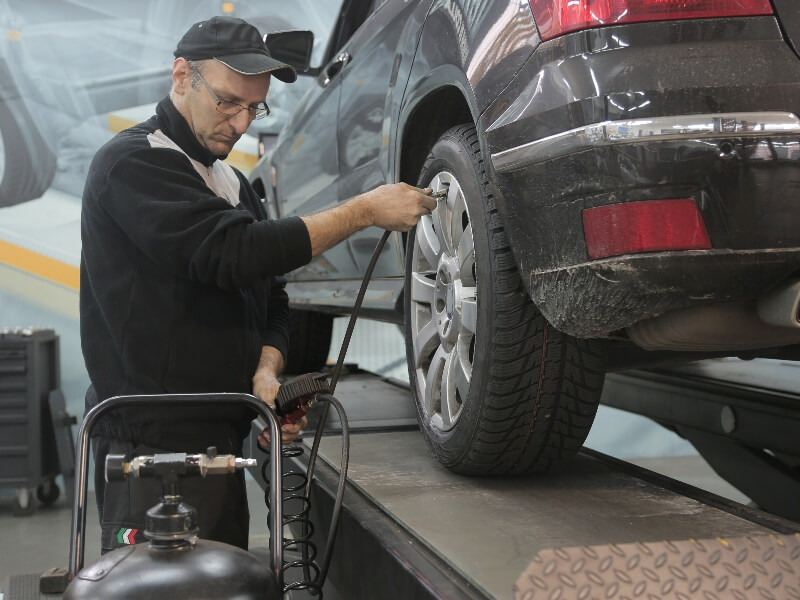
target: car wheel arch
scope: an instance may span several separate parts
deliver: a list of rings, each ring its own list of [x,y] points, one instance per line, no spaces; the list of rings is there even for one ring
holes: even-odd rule
[[[437,68],[415,87],[406,92],[398,122],[397,155],[396,173],[401,181],[415,181],[428,153],[440,136],[451,127],[467,122],[477,123],[476,101],[461,71],[451,65]]]
[[[439,137],[452,127],[469,123],[476,125],[479,143],[487,168],[492,172],[492,164],[488,157],[488,147],[481,125],[475,97],[464,73],[451,64],[432,69],[429,77],[423,78],[416,86],[410,85],[403,99],[403,108],[398,119],[397,156],[396,172],[399,180],[411,183],[416,182],[421,168]],[[494,194],[499,197],[503,194],[490,177],[490,185]],[[402,237],[404,252],[407,237],[404,233]],[[446,110],[437,110],[437,106],[445,106]],[[505,211],[500,211],[503,218]]]
[[[397,171],[399,181],[415,184],[430,151],[440,136],[452,127],[467,122],[474,122],[470,104],[460,86],[449,85],[430,90],[428,94],[418,96],[415,102],[406,105],[405,117],[397,130],[402,132],[398,140],[398,160]],[[438,105],[447,106],[445,119],[439,119],[436,110],[428,110]],[[407,240],[407,233],[401,233],[401,250],[405,254]],[[402,313],[402,293],[398,299],[398,312]]]

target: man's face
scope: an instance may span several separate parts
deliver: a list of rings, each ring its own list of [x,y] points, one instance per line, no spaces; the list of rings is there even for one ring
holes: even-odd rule
[[[215,100],[201,81],[195,88],[190,85],[191,73],[182,86],[182,100],[180,110],[201,145],[217,156],[224,156],[229,154],[234,145],[245,132],[254,118],[253,111],[243,110],[234,115],[225,115],[216,110]],[[269,88],[270,74],[252,75],[242,75],[214,60],[210,60],[204,63],[202,77],[208,86],[219,99],[233,102],[245,107],[254,106],[264,101]]]

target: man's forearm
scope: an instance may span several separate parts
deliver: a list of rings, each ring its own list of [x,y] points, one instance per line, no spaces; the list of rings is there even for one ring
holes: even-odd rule
[[[408,231],[415,226],[421,216],[429,215],[436,206],[436,202],[430,195],[431,189],[419,189],[404,183],[384,185],[357,196],[331,209],[302,218],[309,232],[312,256],[317,256],[357,232],[370,226],[375,226],[394,231]]]
[[[277,348],[270,346],[263,346],[260,358],[259,363],[253,376],[253,394],[273,406],[280,385],[277,378],[284,366],[284,359],[282,354]]]
[[[277,348],[270,346],[263,346],[258,366],[254,375],[254,380],[261,375],[268,375],[276,377],[282,372],[284,365],[284,359],[283,355]]]
[[[317,256],[344,240],[351,235],[373,224],[370,215],[369,206],[362,196],[357,196],[331,209],[318,213],[301,217],[305,223],[308,230],[311,243],[311,256]]]

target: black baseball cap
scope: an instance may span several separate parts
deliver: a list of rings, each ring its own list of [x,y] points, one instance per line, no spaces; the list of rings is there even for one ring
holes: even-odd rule
[[[196,23],[187,31],[177,45],[174,56],[192,60],[215,59],[235,71],[247,75],[270,73],[282,81],[289,83],[294,82],[297,76],[294,68],[272,58],[257,28],[241,19],[227,16],[215,16],[208,20]]]

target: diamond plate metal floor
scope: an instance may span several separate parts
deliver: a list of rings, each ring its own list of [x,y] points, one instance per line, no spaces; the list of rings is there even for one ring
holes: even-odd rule
[[[795,534],[643,543],[616,544],[553,549],[541,551],[515,584],[514,591],[516,600],[528,600],[558,598],[604,598],[610,600],[628,598],[702,598],[709,600],[760,598],[764,600],[800,599],[800,534]]]

